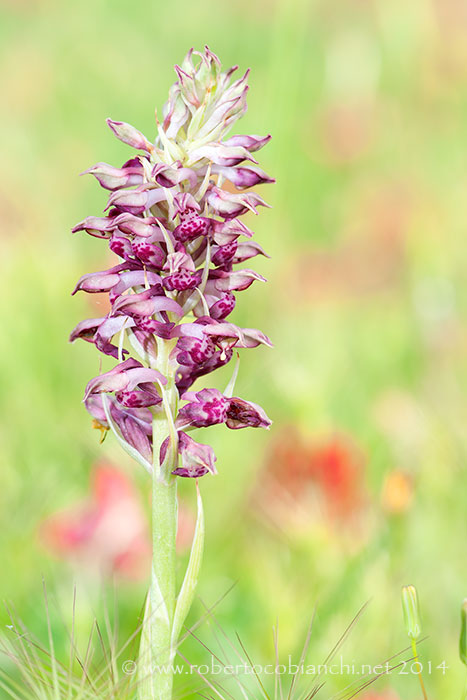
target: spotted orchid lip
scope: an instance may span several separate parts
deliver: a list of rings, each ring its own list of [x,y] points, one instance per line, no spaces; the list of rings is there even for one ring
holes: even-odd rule
[[[211,426],[216,424],[225,423],[228,428],[237,429],[248,427],[258,427],[269,428],[272,423],[262,408],[256,404],[236,397],[226,397],[216,389],[204,389],[199,392],[186,392],[182,397],[188,403],[179,410],[177,425],[181,427],[189,426],[198,428]]]
[[[71,333],[70,341],[81,338],[118,361],[114,368],[89,380],[83,400],[88,411],[103,429],[110,428],[149,471],[153,462],[151,419],[164,408],[163,399],[167,378],[158,369],[158,354],[165,346],[168,358],[168,368],[185,403],[174,417],[173,438],[177,430],[180,465],[171,473],[183,477],[196,478],[215,471],[215,456],[211,448],[192,439],[185,431],[222,423],[231,430],[247,427],[269,427],[271,422],[261,407],[244,399],[212,389],[189,391],[198,378],[209,374],[230,361],[236,349],[272,344],[260,330],[239,327],[228,320],[236,306],[236,294],[266,279],[251,269],[236,269],[237,265],[265,253],[241,218],[248,213],[256,214],[268,204],[250,188],[275,181],[259,167],[255,154],[270,141],[271,135],[226,135],[247,109],[248,71],[237,80],[234,75],[237,66],[223,73],[218,57],[206,47],[204,52],[190,51],[181,66],[176,66],[177,81],[172,87],[153,141],[129,123],[107,119],[107,124],[118,140],[138,151],[119,168],[102,161],[86,170],[109,195],[104,217],[89,216],[74,227],[73,232],[83,231],[106,242],[119,263],[108,269],[83,275],[73,291],[108,295],[109,309],[105,316],[81,321]]]

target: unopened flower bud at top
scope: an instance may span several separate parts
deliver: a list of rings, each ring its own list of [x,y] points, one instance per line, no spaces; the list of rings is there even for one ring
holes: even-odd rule
[[[416,641],[421,636],[421,627],[419,607],[418,598],[416,588],[412,585],[402,586],[402,605],[405,625],[407,634],[412,641]]]
[[[107,119],[106,122],[115,135],[124,143],[136,149],[144,150],[149,152],[152,150],[152,146],[146,138],[141,132],[131,125],[121,121],[115,121],[111,119]]]
[[[461,606],[461,628],[459,642],[459,652],[460,658],[463,664],[467,666],[467,597],[463,602]]]

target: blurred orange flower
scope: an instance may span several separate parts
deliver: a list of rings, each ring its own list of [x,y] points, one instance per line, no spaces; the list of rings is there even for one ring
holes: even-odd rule
[[[383,486],[381,499],[384,510],[391,514],[398,514],[405,513],[409,508],[413,499],[413,480],[410,475],[400,470],[394,470],[386,476]]]

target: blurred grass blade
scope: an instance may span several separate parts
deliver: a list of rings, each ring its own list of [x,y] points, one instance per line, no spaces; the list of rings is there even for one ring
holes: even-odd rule
[[[467,666],[467,597],[463,602],[461,608],[461,627],[459,643],[459,652],[460,658],[463,664]]]

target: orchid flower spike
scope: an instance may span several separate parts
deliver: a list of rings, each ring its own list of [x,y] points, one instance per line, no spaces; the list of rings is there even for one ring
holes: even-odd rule
[[[108,293],[111,308],[104,318],[81,321],[73,331],[70,340],[81,338],[95,345],[99,351],[121,361],[112,371],[89,381],[84,402],[94,419],[102,403],[98,395],[106,392],[117,429],[126,440],[128,425],[134,424],[131,441],[134,447],[136,426],[143,429],[144,440],[136,442],[152,463],[161,451],[153,452],[152,434],[144,428],[155,413],[167,410],[162,401],[165,383],[174,377],[173,397],[175,393],[188,402],[171,416],[178,426],[193,428],[223,422],[228,428],[269,427],[271,421],[260,407],[241,398],[225,398],[214,388],[194,393],[188,391],[197,379],[230,362],[234,349],[272,343],[260,331],[239,328],[228,320],[235,308],[236,294],[265,279],[251,269],[236,269],[237,265],[265,252],[239,217],[267,204],[250,187],[274,181],[257,166],[256,152],[269,142],[270,136],[238,135],[225,138],[227,132],[246,110],[247,74],[234,81],[234,69],[222,73],[220,60],[206,47],[201,54],[191,49],[182,64],[175,68],[178,80],[172,87],[155,135],[150,139],[124,121],[106,120],[114,135],[137,152],[119,168],[101,162],[84,172],[93,175],[101,186],[110,192],[106,217],[89,216],[73,229],[104,239],[118,259],[111,269],[82,275],[74,291]],[[200,476],[200,470],[176,468],[171,472],[183,476]],[[170,345],[169,357],[162,362],[162,343]],[[198,450],[185,440],[183,455],[192,448],[194,459]],[[103,427],[108,427],[105,415],[101,416]]]
[[[195,382],[238,357],[238,350],[272,344],[260,330],[239,327],[231,320],[238,293],[266,280],[258,272],[237,266],[265,253],[241,218],[268,206],[264,199],[250,188],[275,181],[259,167],[255,154],[270,141],[270,135],[226,135],[247,109],[248,72],[235,80],[236,67],[223,72],[218,57],[206,47],[202,53],[190,49],[182,64],[175,67],[177,77],[151,137],[123,121],[106,120],[114,136],[134,150],[120,168],[101,162],[86,170],[108,194],[104,216],[88,216],[74,227],[73,232],[83,231],[105,242],[117,259],[109,269],[83,274],[72,293],[107,293],[110,307],[105,317],[82,320],[71,333],[70,340],[83,339],[117,362],[113,368],[89,380],[83,401],[93,420],[92,425],[104,435],[110,430],[121,446],[152,476],[153,538],[154,546],[150,585],[140,643],[138,700],[172,700],[173,676],[171,666],[186,616],[193,600],[200,567],[204,538],[204,516],[198,480],[206,474],[216,474],[216,456],[210,446],[192,438],[188,431],[223,424],[230,431],[248,427],[268,429],[272,422],[260,406],[233,394],[239,359],[224,394],[216,388],[192,389]],[[198,517],[189,561],[182,587],[176,596],[175,550],[177,517],[177,483],[180,478],[193,479],[197,487]]]

